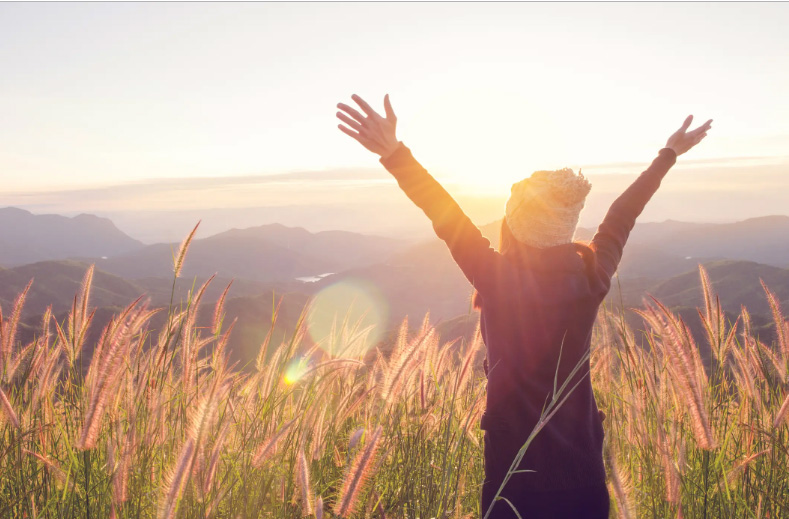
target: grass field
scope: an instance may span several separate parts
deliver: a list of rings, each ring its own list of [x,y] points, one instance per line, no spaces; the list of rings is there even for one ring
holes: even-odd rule
[[[89,362],[81,353],[90,317],[91,268],[66,322],[58,323],[46,314],[36,341],[18,345],[15,334],[25,293],[2,319],[0,349],[0,517],[26,518],[381,517],[397,518],[482,517],[478,502],[482,473],[482,436],[477,423],[484,408],[485,380],[477,365],[485,348],[478,336],[469,341],[440,337],[428,321],[411,328],[404,321],[390,355],[369,353],[364,345],[367,331],[350,322],[339,323],[331,335],[315,346],[307,347],[303,324],[282,344],[264,341],[252,370],[227,365],[225,346],[233,325],[223,322],[223,299],[217,302],[212,329],[196,329],[195,322],[204,287],[194,291],[185,305],[153,311],[136,300],[108,325]],[[601,313],[591,353],[591,372],[599,406],[605,412],[606,449],[613,518],[789,518],[789,379],[789,330],[777,303],[765,286],[777,327],[775,344],[764,344],[751,334],[746,310],[735,324],[726,322],[702,268],[706,307],[699,310],[714,358],[705,366],[687,326],[656,300],[641,309],[647,332],[632,331],[615,314]],[[156,311],[168,312],[168,326],[155,336],[147,332],[146,323]]]

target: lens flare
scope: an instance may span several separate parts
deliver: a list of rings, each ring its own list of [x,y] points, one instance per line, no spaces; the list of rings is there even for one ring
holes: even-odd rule
[[[320,344],[325,353],[331,356],[355,357],[362,355],[379,341],[386,325],[388,314],[388,306],[384,298],[376,286],[367,281],[355,279],[347,279],[324,288],[313,299],[307,321],[309,333],[314,342]]]
[[[299,381],[309,369],[307,360],[302,357],[292,360],[287,366],[283,380],[288,385],[292,385]]]

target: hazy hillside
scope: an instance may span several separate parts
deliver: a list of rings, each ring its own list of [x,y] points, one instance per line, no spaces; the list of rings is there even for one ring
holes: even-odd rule
[[[786,307],[789,303],[789,270],[751,262],[726,260],[705,264],[714,289],[717,292],[724,310],[738,315],[744,304],[750,313],[768,315],[770,310],[759,280],[763,280],[770,289]],[[654,296],[669,306],[695,307],[703,305],[703,301],[699,276],[697,272],[689,272],[664,281],[648,290]]]
[[[206,276],[216,273],[222,277],[230,278],[234,277],[266,282],[293,280],[298,277],[313,276],[330,272],[336,272],[383,260],[403,245],[397,240],[340,231],[311,233],[301,228],[292,228],[277,224],[272,224],[247,229],[227,231],[207,238],[194,240],[190,247],[188,259],[183,268],[183,277]],[[172,276],[172,256],[178,249],[179,243],[151,245],[131,253],[99,261],[101,269],[127,278],[158,277],[166,278]]]
[[[43,314],[47,307],[51,306],[54,313],[63,312],[70,308],[75,295],[79,290],[88,265],[80,262],[72,261],[48,261],[0,270],[0,300],[4,312],[9,314],[18,295],[33,278],[33,283],[28,293],[23,311],[23,316],[35,316]],[[95,307],[116,307],[125,306],[144,293],[139,286],[122,278],[96,270],[94,276],[90,304]]]
[[[125,253],[141,248],[142,243],[121,232],[109,219],[83,214],[70,218],[54,214],[36,215],[24,210],[10,207],[0,209],[0,264],[4,266],[15,266],[39,261],[63,259],[78,257],[107,257]]]
[[[657,250],[682,257],[748,260],[781,267],[789,267],[789,216],[767,216],[726,224],[694,224],[668,221],[661,223],[638,224],[632,234],[631,243],[646,244]]]

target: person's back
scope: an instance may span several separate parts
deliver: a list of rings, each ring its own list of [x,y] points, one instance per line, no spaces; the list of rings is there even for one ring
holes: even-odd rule
[[[474,305],[481,309],[480,325],[487,352],[487,406],[480,425],[485,431],[485,476],[481,499],[481,516],[489,518],[556,519],[570,518],[607,519],[609,506],[602,452],[603,428],[591,386],[588,357],[592,330],[599,306],[608,291],[628,237],[636,219],[677,157],[703,139],[712,121],[687,134],[692,117],[688,117],[650,166],[612,205],[589,247],[571,242],[589,186],[585,179],[569,170],[541,171],[514,185],[503,222],[501,252],[495,251],[445,190],[438,184],[395,137],[396,119],[386,96],[386,118],[382,118],[357,96],[353,97],[368,117],[345,105],[337,106],[347,114],[336,115],[352,129],[340,125],[340,129],[377,154],[407,196],[429,216],[437,235],[446,242],[454,259],[476,290]],[[513,461],[536,426],[558,385],[566,384],[569,395],[534,438],[519,465],[512,468]]]

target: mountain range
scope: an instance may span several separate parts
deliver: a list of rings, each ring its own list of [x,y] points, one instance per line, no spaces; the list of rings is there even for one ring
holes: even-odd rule
[[[7,315],[18,293],[34,278],[23,313],[23,337],[34,333],[42,313],[50,306],[58,319],[64,319],[89,264],[97,265],[90,305],[99,308],[91,334],[97,334],[113,313],[143,294],[158,307],[185,301],[189,290],[216,274],[204,300],[203,324],[209,324],[213,303],[233,279],[226,307],[227,321],[238,319],[231,343],[235,361],[248,362],[270,326],[271,311],[281,296],[284,305],[277,334],[283,335],[296,324],[306,302],[318,292],[346,281],[373,287],[386,308],[385,329],[393,329],[406,315],[415,324],[428,312],[446,333],[472,333],[474,313],[469,305],[472,289],[452,260],[446,246],[436,238],[417,243],[342,231],[312,233],[304,229],[273,224],[224,232],[192,241],[181,276],[173,285],[172,257],[178,249],[179,243],[145,245],[121,232],[108,220],[89,215],[70,218],[54,215],[35,215],[15,208],[0,209],[0,304]],[[705,224],[670,221],[638,224],[633,231],[607,303],[615,307],[635,307],[650,293],[694,321],[694,308],[702,303],[697,264],[705,264],[725,311],[734,316],[744,304],[754,317],[754,322],[768,333],[770,312],[759,281],[763,280],[785,305],[789,304],[789,231],[789,216],[770,216],[726,224]],[[480,228],[495,247],[500,222],[493,222]],[[579,239],[591,239],[593,229],[579,229]]]

